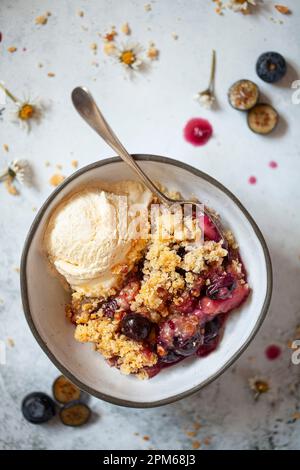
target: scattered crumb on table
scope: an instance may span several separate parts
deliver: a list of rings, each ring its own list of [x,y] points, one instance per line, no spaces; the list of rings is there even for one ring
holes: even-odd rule
[[[186,434],[188,437],[195,437],[197,433],[195,432],[197,431],[187,431]]]
[[[129,26],[128,22],[124,23],[121,27],[121,32],[126,35],[130,35],[131,34],[131,30]]]
[[[192,448],[195,449],[199,449],[201,446],[201,442],[197,440],[196,440],[192,442]]]
[[[15,346],[15,343],[13,339],[9,337],[8,339],[7,337],[7,342],[8,346],[13,347]]]
[[[44,25],[46,24],[48,20],[48,16],[50,16],[50,14],[44,14],[46,15],[41,15],[35,18],[35,24],[40,25]]]
[[[49,182],[51,185],[56,187],[57,186],[63,182],[65,178],[62,174],[53,174],[49,180]]]

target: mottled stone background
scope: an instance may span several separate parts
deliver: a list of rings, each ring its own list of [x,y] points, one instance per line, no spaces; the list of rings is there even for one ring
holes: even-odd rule
[[[0,366],[0,448],[5,449],[148,449],[207,449],[300,448],[299,381],[300,366],[292,365],[289,341],[296,337],[295,329],[300,322],[299,283],[300,279],[299,212],[300,202],[299,181],[300,159],[299,126],[300,105],[292,104],[291,82],[299,76],[300,64],[299,28],[300,24],[299,1],[288,0],[292,14],[285,17],[274,11],[274,1],[265,1],[252,16],[246,16],[228,11],[222,17],[215,14],[213,2],[196,0],[159,0],[150,2],[151,11],[145,11],[145,1],[113,0],[48,0],[1,0],[0,11],[0,79],[18,96],[28,93],[42,98],[49,105],[43,121],[28,135],[9,121],[9,102],[0,122],[0,166],[14,158],[29,158],[35,170],[36,188],[22,188],[19,196],[11,196],[1,184],[0,340],[6,342],[7,364]],[[66,428],[56,420],[44,426],[29,425],[22,417],[19,406],[24,395],[35,390],[50,392],[52,381],[59,374],[34,340],[25,321],[21,306],[18,268],[23,242],[36,210],[52,190],[48,179],[58,171],[56,165],[62,165],[61,173],[67,176],[73,171],[71,161],[76,158],[80,166],[111,155],[111,151],[80,120],[70,105],[70,91],[78,84],[87,85],[99,101],[108,119],[132,152],[146,152],[174,157],[200,168],[221,181],[237,195],[257,220],[267,240],[272,256],[275,278],[273,299],[267,319],[251,346],[228,372],[200,393],[180,402],[157,409],[143,410],[124,409],[91,398],[90,404],[94,413],[92,423],[81,429]],[[234,80],[246,77],[258,81],[265,98],[275,106],[281,115],[281,121],[274,135],[265,138],[254,135],[247,127],[244,115],[231,109],[227,103],[226,92]],[[146,47],[153,40],[160,51],[160,57],[147,72],[129,79],[119,64],[103,54],[100,33],[106,33],[113,24],[118,29],[127,20],[132,28],[131,39]],[[281,52],[290,64],[287,77],[277,85],[267,85],[256,77],[254,67],[257,56],[268,49]],[[204,148],[194,148],[183,140],[182,129],[188,119],[197,116],[207,117],[214,126],[214,137]],[[219,108],[214,111],[203,110],[193,99],[194,93],[206,87],[212,47],[217,50],[217,69],[216,90]],[[256,376],[269,380],[270,391],[255,401],[248,385],[249,378]],[[282,355],[272,363],[265,358],[265,349],[270,343],[282,347]],[[35,25],[35,17],[51,11],[46,25]],[[250,176],[258,178],[255,186],[247,183]],[[269,168],[270,160],[278,162],[278,169]],[[99,50],[94,54],[90,47],[95,41]],[[8,47],[17,47],[16,53],[7,52]],[[9,145],[9,152],[4,152],[3,144]],[[77,15],[81,9],[85,16]]]

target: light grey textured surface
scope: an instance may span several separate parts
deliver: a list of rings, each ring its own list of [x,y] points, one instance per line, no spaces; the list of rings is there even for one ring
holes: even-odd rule
[[[215,14],[213,3],[193,0],[168,0],[152,2],[152,11],[145,12],[145,1],[109,0],[72,1],[2,0],[0,8],[0,30],[2,34],[0,79],[18,96],[27,91],[44,99],[50,105],[42,123],[28,135],[10,122],[7,108],[0,123],[1,161],[3,165],[10,159],[24,157],[32,162],[38,183],[36,189],[22,189],[19,197],[10,196],[1,184],[0,340],[6,342],[12,337],[16,346],[7,346],[7,364],[0,366],[0,448],[5,449],[109,449],[146,448],[191,449],[194,441],[201,441],[203,449],[251,448],[300,448],[299,421],[292,418],[300,405],[299,366],[291,364],[291,351],[287,345],[300,321],[299,285],[300,278],[299,213],[300,202],[299,181],[300,162],[299,125],[300,105],[292,104],[291,82],[299,75],[299,1],[293,0],[287,2],[293,12],[288,18],[275,13],[272,2],[265,1],[254,16],[245,16],[228,11],[222,18]],[[24,239],[34,215],[33,209],[39,206],[50,192],[49,178],[56,170],[54,165],[62,163],[65,176],[72,172],[71,160],[78,159],[80,166],[111,155],[110,150],[80,120],[73,110],[69,98],[70,92],[78,83],[90,87],[108,119],[132,152],[146,152],[178,158],[207,172],[229,187],[243,202],[261,227],[271,251],[275,276],[274,295],[267,320],[251,346],[227,373],[200,393],[175,404],[153,410],[134,410],[117,407],[92,399],[90,403],[94,413],[93,421],[83,429],[67,429],[56,421],[44,426],[36,427],[25,422],[20,413],[20,402],[25,394],[35,390],[50,392],[52,381],[59,374],[35,342],[24,319],[20,300],[18,266]],[[227,103],[226,92],[233,81],[246,77],[258,81],[263,95],[274,104],[283,119],[273,137],[263,138],[250,133],[244,115],[232,110]],[[119,29],[126,20],[132,28],[132,38],[147,46],[152,39],[161,52],[159,61],[155,62],[147,74],[139,74],[131,81],[117,63],[103,54],[100,33],[106,32],[113,23]],[[290,65],[287,77],[278,85],[266,85],[255,76],[254,65],[258,55],[267,50],[277,50],[285,55]],[[182,129],[188,118],[198,116],[208,117],[214,127],[214,138],[204,148],[193,148],[182,139]],[[206,87],[211,48],[216,48],[218,61],[216,87],[219,109],[215,111],[202,110],[192,98],[196,92]],[[255,403],[248,387],[248,379],[256,375],[270,380],[271,391]],[[264,350],[271,342],[282,346],[282,356],[272,363],[265,358]],[[46,25],[36,26],[33,19],[47,11],[52,13]],[[194,437],[187,435],[199,421],[201,426]],[[247,181],[250,175],[257,176],[257,185],[251,186]],[[89,47],[94,41],[99,45],[95,56]],[[278,169],[269,169],[271,159],[278,163]],[[13,55],[6,50],[15,45],[18,49]],[[9,144],[9,154],[2,150],[2,144]],[[271,21],[270,17],[283,20],[283,24]],[[178,34],[177,42],[172,36],[173,31]],[[53,78],[47,76],[48,71],[56,74]],[[78,16],[79,9],[85,12],[83,17]],[[51,161],[51,167],[45,167],[45,161]],[[96,60],[100,66],[91,65]]]

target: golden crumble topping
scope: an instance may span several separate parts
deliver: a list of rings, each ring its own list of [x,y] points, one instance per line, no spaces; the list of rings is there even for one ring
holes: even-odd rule
[[[115,360],[115,364],[120,370],[123,374],[138,373],[140,369],[153,366],[157,361],[157,355],[152,352],[144,349],[143,345],[126,337],[125,335],[118,333],[119,323],[120,322],[103,317],[95,320],[89,320],[85,325],[77,325],[75,331],[75,339],[81,342],[92,342],[96,344],[96,350],[100,352],[105,358]]]
[[[109,365],[117,367],[123,374],[134,374],[141,379],[153,376],[161,366],[161,361],[164,354],[179,354],[176,350],[168,349],[168,344],[176,344],[183,348],[188,344],[191,349],[194,343],[199,346],[199,336],[204,335],[205,324],[213,319],[215,299],[232,299],[232,291],[236,289],[237,303],[246,298],[249,292],[244,268],[238,254],[238,246],[231,231],[224,232],[225,240],[217,241],[209,240],[204,226],[205,239],[198,243],[201,233],[200,224],[192,216],[184,221],[183,237],[176,231],[175,214],[167,215],[162,212],[158,217],[154,236],[133,241],[125,263],[115,265],[112,270],[117,280],[115,288],[102,292],[96,297],[90,297],[78,292],[73,292],[71,304],[66,306],[66,315],[75,326],[75,339],[80,342],[93,342],[96,349],[107,361]],[[131,316],[151,325],[146,336],[137,338],[123,326]],[[207,309],[202,318],[197,317],[202,309]],[[221,314],[231,310],[234,306],[226,310],[219,309]],[[172,197],[180,198],[179,194],[173,193]],[[218,294],[218,288],[221,292],[219,298],[214,296]],[[182,357],[188,356],[183,350]],[[168,216],[171,223],[165,221]]]
[[[200,247],[188,252],[184,257],[182,265],[183,269],[195,273],[199,273],[206,269],[207,269],[207,265],[214,263],[222,264],[224,258],[228,252],[222,246],[222,241],[218,242],[210,241],[206,241]]]

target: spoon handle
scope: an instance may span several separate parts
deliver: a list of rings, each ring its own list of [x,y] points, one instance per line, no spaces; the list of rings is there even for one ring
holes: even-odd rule
[[[168,205],[174,202],[163,194],[142,170],[131,155],[127,151],[117,137],[109,125],[100,111],[95,101],[89,91],[84,87],[76,87],[72,92],[72,101],[75,108],[81,116],[103,139],[138,175],[148,189],[153,193],[158,196],[158,198]]]

